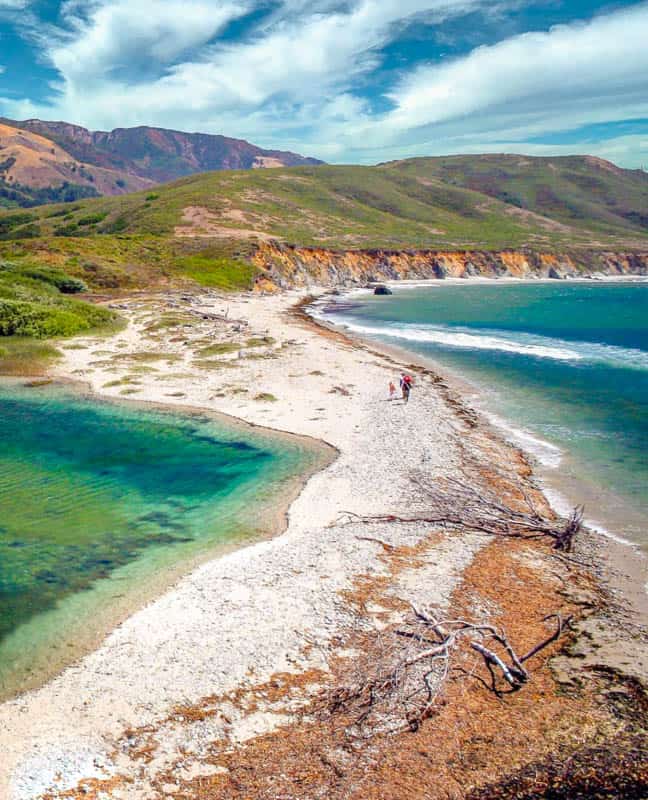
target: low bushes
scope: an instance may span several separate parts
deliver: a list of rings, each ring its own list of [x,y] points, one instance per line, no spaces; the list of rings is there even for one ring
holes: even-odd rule
[[[58,270],[28,266],[18,266],[4,261],[0,266],[0,337],[22,337],[43,338],[68,336],[116,321],[116,315],[104,308],[85,302],[68,298],[62,295],[86,290],[85,283]]]
[[[61,293],[68,294],[74,294],[87,291],[87,286],[82,280],[72,277],[61,271],[52,269],[42,268],[26,268],[22,270],[22,274],[39,281],[42,281],[56,287]]]
[[[76,301],[68,301],[64,304],[54,304],[2,299],[0,301],[0,336],[23,336],[42,338],[69,336],[112,321],[114,317],[109,311],[89,304]]]

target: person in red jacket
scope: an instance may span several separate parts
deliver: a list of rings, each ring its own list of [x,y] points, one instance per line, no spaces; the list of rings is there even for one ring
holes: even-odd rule
[[[402,393],[403,402],[406,403],[408,402],[412,386],[412,378],[407,374],[401,373],[400,385]]]

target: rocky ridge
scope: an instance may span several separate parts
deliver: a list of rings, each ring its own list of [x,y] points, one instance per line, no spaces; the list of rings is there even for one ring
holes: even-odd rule
[[[52,140],[78,160],[101,168],[121,171],[139,179],[157,183],[166,182],[188,175],[211,170],[261,168],[318,164],[323,162],[286,151],[266,150],[244,140],[218,135],[184,132],[146,126],[130,128],[118,128],[111,131],[91,131],[83,127],[65,122],[56,122],[31,119],[17,122],[4,120],[10,125]]]

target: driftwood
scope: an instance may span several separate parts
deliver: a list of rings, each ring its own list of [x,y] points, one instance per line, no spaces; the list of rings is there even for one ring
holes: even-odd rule
[[[516,502],[506,502],[492,490],[481,486],[477,488],[465,478],[460,479],[449,477],[433,480],[427,477],[414,476],[412,480],[421,491],[425,505],[425,514],[408,517],[389,514],[365,516],[344,510],[334,524],[363,523],[426,523],[437,526],[450,527],[491,535],[530,539],[547,537],[553,540],[553,548],[567,553],[571,550],[574,538],[583,526],[584,506],[577,506],[567,519],[549,516],[539,511],[528,493],[520,485],[516,486]]]
[[[368,738],[378,733],[389,733],[408,729],[415,732],[443,701],[443,689],[450,672],[456,672],[476,680],[497,697],[519,691],[530,679],[530,674],[525,664],[561,636],[571,622],[571,616],[564,619],[558,614],[545,617],[545,622],[555,621],[555,628],[549,635],[523,655],[518,654],[503,631],[486,622],[471,622],[463,619],[439,620],[432,612],[412,607],[413,617],[409,628],[389,631],[378,643],[370,665],[361,665],[355,678],[329,692],[326,699],[326,711],[332,715],[343,713],[350,719],[348,735]]]

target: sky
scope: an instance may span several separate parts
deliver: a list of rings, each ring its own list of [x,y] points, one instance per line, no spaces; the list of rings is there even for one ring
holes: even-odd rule
[[[0,0],[0,115],[15,119],[65,120],[97,130],[146,125],[242,137],[264,147],[292,150],[333,163],[375,163],[409,156],[489,152],[510,152],[544,155],[589,153],[631,168],[648,166],[648,2],[603,2],[599,0],[275,0]]]

